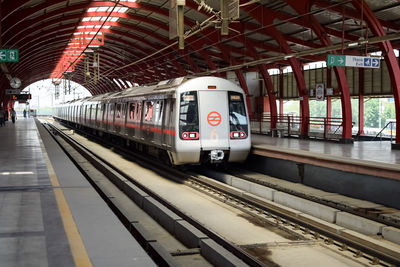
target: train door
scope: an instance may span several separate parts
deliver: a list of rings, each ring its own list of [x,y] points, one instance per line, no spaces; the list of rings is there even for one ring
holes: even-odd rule
[[[135,127],[134,136],[137,138],[141,138],[142,136],[142,132],[141,128],[142,124],[142,104],[143,102],[141,101],[137,101],[136,104],[134,116]]]
[[[87,108],[87,125],[90,126],[92,125],[92,105],[88,105]]]
[[[115,108],[114,125],[114,131],[117,131],[115,132],[120,133],[121,129],[122,115],[122,103],[117,103],[115,104]]]
[[[95,122],[96,120],[95,124],[95,128],[100,128],[101,123],[102,105],[103,104],[98,103],[100,104],[96,104],[96,113]]]
[[[105,107],[103,115],[103,128],[107,131],[109,128],[109,124],[108,115],[110,107],[110,105],[112,104],[109,103],[105,104]]]
[[[123,110],[122,117],[123,115],[122,128],[123,126],[121,133],[121,134],[126,135],[127,135],[127,128],[126,123],[127,125],[128,108],[128,104],[126,101],[124,104],[123,102],[122,112]]]
[[[174,114],[174,99],[170,98],[165,100],[165,108],[166,112],[164,112],[163,131],[163,137],[162,144],[168,147],[171,147],[173,143],[173,130],[174,126],[173,122]]]
[[[154,115],[154,140],[156,144],[161,145],[162,143],[162,138],[163,134],[162,130],[162,122],[164,111],[164,100],[157,100],[156,102],[155,100]]]
[[[228,99],[226,91],[209,91],[199,91],[200,131],[200,136],[201,146],[203,150],[224,149],[229,149],[229,132]]]
[[[84,105],[83,108],[83,124],[86,125],[87,125],[88,122],[87,117],[87,105]]]
[[[141,130],[142,128],[142,134],[141,138],[149,142],[153,142],[154,144],[155,135],[154,137],[155,131],[154,133],[155,126],[154,128],[155,110],[155,104],[156,104],[154,100],[147,100],[143,102],[143,114]]]

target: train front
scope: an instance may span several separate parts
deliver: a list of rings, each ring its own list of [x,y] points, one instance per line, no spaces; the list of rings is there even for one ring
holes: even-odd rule
[[[176,153],[174,156],[174,162],[176,165],[189,163],[202,163],[209,162],[215,164],[226,162],[240,162],[245,160],[249,153],[251,145],[249,123],[249,119],[245,100],[245,96],[242,89],[232,82],[221,78],[213,77],[200,77],[188,81],[177,88],[177,116],[176,129],[178,129],[176,137]]]

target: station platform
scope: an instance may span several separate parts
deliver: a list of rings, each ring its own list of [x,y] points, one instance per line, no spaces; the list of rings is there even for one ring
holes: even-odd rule
[[[347,144],[290,138],[282,138],[256,134],[252,134],[252,151],[250,165],[255,170],[271,176],[294,182],[303,184],[327,191],[373,202],[400,210],[400,151],[391,149],[390,141],[364,142],[355,142],[351,144]]]
[[[0,138],[1,142],[0,161],[0,266],[157,266],[125,228],[109,208],[48,133],[33,119],[18,118],[14,125],[9,120],[4,127],[0,127]]]
[[[339,169],[345,171],[382,177],[393,179],[400,180],[400,150],[392,150],[390,141],[373,141],[355,142],[352,144],[342,144],[333,142],[329,142],[290,138],[279,138],[256,134],[252,134],[253,153],[255,154],[281,158],[282,159],[294,160],[298,162],[314,164],[314,165]]]

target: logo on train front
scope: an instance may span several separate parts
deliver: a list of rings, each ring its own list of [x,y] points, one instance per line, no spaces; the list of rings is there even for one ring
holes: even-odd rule
[[[213,111],[209,113],[207,117],[207,122],[212,126],[218,126],[221,122],[221,116],[218,112],[214,111]]]

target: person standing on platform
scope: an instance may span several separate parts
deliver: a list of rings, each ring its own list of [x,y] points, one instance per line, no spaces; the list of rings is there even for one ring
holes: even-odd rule
[[[26,116],[27,112],[24,108],[23,113],[24,118],[26,118]]]
[[[16,113],[14,109],[15,108],[12,108],[10,113],[11,117],[13,123],[15,123],[16,117]]]
[[[0,127],[5,126],[5,113],[3,108],[1,106],[0,108]]]

